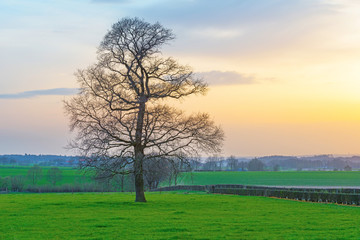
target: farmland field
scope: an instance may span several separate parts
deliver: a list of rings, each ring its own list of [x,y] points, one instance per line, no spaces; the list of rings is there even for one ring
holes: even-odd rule
[[[189,173],[184,173],[179,179],[178,184],[189,185],[198,185],[221,184],[233,184],[256,185],[276,185],[299,186],[360,186],[360,171],[345,172],[343,171],[294,171],[272,172],[237,172],[223,171],[221,172],[195,172],[191,174]],[[167,184],[163,184],[164,187]]]
[[[276,185],[299,186],[360,186],[360,171],[345,172],[343,171],[292,171],[270,172],[239,172],[223,171],[221,172],[204,172],[184,173],[179,177],[178,184],[189,185],[229,184],[260,185]],[[66,184],[89,182],[91,181],[89,174],[85,176],[76,169],[68,167],[60,167],[63,177],[59,184]],[[0,166],[0,177],[19,175],[27,176],[27,172],[30,167],[26,166]],[[43,171],[43,176],[39,183],[40,184],[47,184],[46,171],[52,167],[42,167]],[[168,186],[168,181],[166,179],[160,186]]]
[[[188,194],[178,193],[147,193],[148,203],[134,203],[134,195],[130,194],[113,193],[101,194],[85,193],[87,194],[5,194],[0,196],[0,239],[179,239],[309,239],[358,239],[360,235],[360,208],[356,207],[294,201],[270,198],[192,193]]]
[[[89,176],[84,176],[79,170],[69,167],[59,167],[59,168],[62,172],[62,178],[60,182],[58,183],[59,185],[64,184],[71,184],[76,182],[78,183],[87,182],[91,181]],[[28,166],[0,166],[0,177],[13,176],[27,176],[27,173],[30,167]],[[42,175],[43,175],[39,182],[39,185],[49,183],[46,179],[46,175],[48,170],[53,167],[49,167],[45,166],[47,167],[41,167],[42,169]],[[27,182],[30,183],[30,181]]]

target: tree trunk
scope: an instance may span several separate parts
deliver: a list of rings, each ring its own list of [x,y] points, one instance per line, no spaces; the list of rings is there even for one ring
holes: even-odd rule
[[[146,202],[144,191],[144,184],[143,173],[142,164],[142,160],[140,161],[137,160],[135,163],[135,187],[136,197],[135,202]]]
[[[142,144],[142,136],[143,126],[145,111],[145,101],[143,98],[142,101],[139,106],[139,109],[137,119],[137,123],[135,137],[135,141],[136,143],[134,147],[135,157],[134,169],[135,175],[135,187],[136,197],[135,202],[146,202],[144,191],[143,165],[144,153],[144,152]]]
[[[125,179],[124,175],[121,175],[121,192],[124,192],[124,177]]]

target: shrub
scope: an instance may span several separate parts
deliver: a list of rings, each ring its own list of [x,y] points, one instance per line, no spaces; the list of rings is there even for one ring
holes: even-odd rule
[[[13,191],[20,192],[24,189],[25,183],[25,177],[23,176],[11,176],[10,178],[11,190]]]

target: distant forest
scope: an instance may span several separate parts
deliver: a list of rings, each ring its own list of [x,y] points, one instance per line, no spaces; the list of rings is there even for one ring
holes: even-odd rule
[[[212,157],[197,159],[189,159],[189,165],[182,171],[255,171],[270,171],[293,170],[344,170],[360,170],[360,156],[353,156],[341,157],[330,155],[316,155],[314,156],[299,157],[297,156],[267,156],[255,158],[247,157],[249,158],[229,156],[231,157]],[[29,166],[33,165],[46,166],[53,166],[76,167],[83,157],[78,156],[46,155],[34,155],[27,154],[23,155],[0,155],[0,165]]]
[[[82,157],[74,156],[50,155],[34,155],[27,154],[23,155],[0,155],[0,165],[12,165],[29,166],[37,164],[37,165],[44,166],[66,166],[70,167],[77,166],[80,158]]]

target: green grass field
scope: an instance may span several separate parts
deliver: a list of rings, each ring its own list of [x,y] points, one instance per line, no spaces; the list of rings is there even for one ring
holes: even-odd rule
[[[78,170],[73,168],[67,167],[59,167],[59,168],[62,172],[62,179],[58,184],[58,185],[65,184],[80,183],[92,181],[91,180],[89,176],[85,176]],[[29,169],[31,167],[27,166],[0,166],[0,177],[13,176],[17,176],[21,175],[26,177]],[[42,169],[42,177],[38,183],[38,184],[42,185],[43,184],[48,184],[48,182],[46,177],[47,171],[52,167],[41,167]],[[31,180],[27,180],[27,184],[31,184]]]
[[[191,174],[189,173],[184,173],[179,179],[178,184],[191,185],[225,184],[263,185],[276,185],[299,186],[360,186],[360,171],[345,172],[341,171],[300,171],[285,171],[283,172],[195,172]],[[166,184],[162,185],[166,187]]]
[[[225,184],[263,185],[312,186],[360,186],[360,171],[345,172],[341,171],[294,171],[272,172],[236,172],[224,171],[222,172],[205,172],[183,173],[178,180],[178,184],[191,185]],[[63,173],[63,177],[59,185],[67,183],[71,184],[76,183],[90,182],[91,180],[89,175],[85,176],[76,169],[65,167],[60,167]],[[13,167],[9,166],[0,166],[0,177],[19,175],[27,176],[28,166],[17,166]],[[43,176],[39,183],[40,184],[47,184],[46,173],[51,167],[43,167]],[[169,181],[165,181],[160,185],[166,186]]]
[[[117,193],[97,194],[9,194],[0,196],[0,239],[360,239],[360,208],[356,207],[304,202],[258,197],[236,196],[193,193],[188,194],[180,193],[153,193],[147,194],[148,203],[134,203],[134,195]]]

